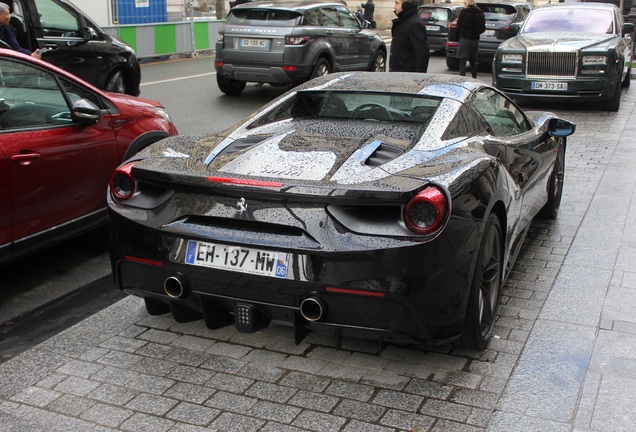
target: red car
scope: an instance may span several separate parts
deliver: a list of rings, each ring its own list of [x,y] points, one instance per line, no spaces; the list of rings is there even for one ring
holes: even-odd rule
[[[176,127],[160,103],[121,94],[103,92],[82,80],[46,62],[5,49],[0,49],[0,265],[70,237],[90,230],[107,222],[106,191],[110,175],[121,162],[150,144],[177,133]]]

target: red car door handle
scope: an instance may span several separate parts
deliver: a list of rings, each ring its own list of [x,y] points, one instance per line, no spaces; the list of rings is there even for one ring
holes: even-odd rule
[[[24,153],[22,154],[18,154],[11,157],[12,160],[17,162],[21,165],[22,165],[26,166],[31,164],[38,159],[39,159],[40,155],[39,153]]]

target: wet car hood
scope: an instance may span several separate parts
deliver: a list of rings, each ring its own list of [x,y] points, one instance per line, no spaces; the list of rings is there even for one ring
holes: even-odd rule
[[[566,50],[579,50],[587,48],[595,48],[604,47],[615,44],[620,39],[615,35],[601,34],[597,33],[548,32],[533,33],[521,34],[503,43],[501,49],[522,49],[557,46],[561,49]]]

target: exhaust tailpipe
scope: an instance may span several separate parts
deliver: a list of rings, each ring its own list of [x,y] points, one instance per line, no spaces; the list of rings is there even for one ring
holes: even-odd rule
[[[164,280],[164,290],[167,295],[172,298],[179,299],[185,298],[189,295],[190,291],[182,277],[179,275],[173,275]]]
[[[300,307],[300,312],[303,318],[308,321],[312,322],[320,320],[326,311],[326,305],[324,301],[319,297],[315,296],[311,296],[306,298],[301,302]]]

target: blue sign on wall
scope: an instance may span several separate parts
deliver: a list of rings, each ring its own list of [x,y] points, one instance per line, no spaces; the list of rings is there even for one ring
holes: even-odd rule
[[[118,4],[119,20],[119,24],[133,24],[150,23],[167,22],[167,5],[166,0],[117,0]]]

